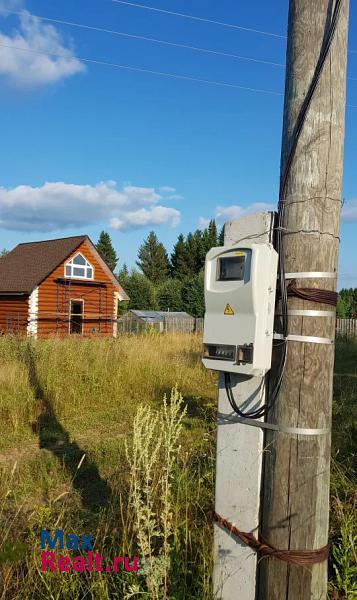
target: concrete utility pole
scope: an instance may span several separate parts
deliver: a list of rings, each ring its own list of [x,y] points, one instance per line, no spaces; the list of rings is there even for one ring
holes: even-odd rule
[[[259,522],[263,448],[263,433],[261,429],[244,424],[238,416],[234,414],[228,400],[224,382],[224,375],[220,372],[219,380],[216,463],[216,488],[215,511],[244,531],[257,533]],[[256,596],[257,555],[251,548],[240,542],[225,529],[216,523],[214,527],[214,597],[218,600],[254,600]],[[241,240],[254,238],[254,243],[263,243],[272,242],[274,221],[273,213],[263,212],[234,221],[225,223],[225,246],[234,246]],[[264,404],[265,396],[261,377],[250,377],[238,374],[231,374],[232,389],[235,397],[242,410],[249,411]]]
[[[286,273],[296,274],[296,285],[300,288],[336,289],[336,276],[338,257],[344,131],[348,4],[348,0],[343,0],[334,39],[304,124],[287,182],[284,219],[283,250]],[[317,549],[327,545],[329,514],[330,435],[303,436],[269,431],[265,437],[264,495],[262,509],[262,535],[269,543],[280,549]],[[288,341],[288,356],[282,389],[274,408],[269,414],[267,420],[282,427],[317,428],[331,428],[331,415],[334,351],[333,344],[304,341],[300,336],[334,339],[335,327],[335,310],[328,305],[291,297],[289,301],[289,333],[300,338]],[[284,120],[281,166],[284,170],[298,113],[314,73],[323,40],[330,23],[336,0],[290,0]],[[260,562],[259,600],[323,600],[327,593],[327,562],[301,567],[274,559],[265,559]]]

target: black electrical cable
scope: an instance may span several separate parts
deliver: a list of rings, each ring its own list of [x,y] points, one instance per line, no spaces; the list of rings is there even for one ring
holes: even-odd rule
[[[244,418],[253,418],[255,419],[260,418],[261,407],[258,409],[246,412],[240,410],[234,398],[231,384],[230,373],[226,372],[224,373],[225,383],[225,387],[228,399],[232,409],[235,412],[240,416]]]
[[[287,183],[288,178],[295,155],[297,146],[313,97],[321,76],[325,62],[330,50],[335,33],[342,4],[342,0],[337,0],[333,12],[329,29],[324,39],[314,73],[306,95],[301,105],[292,136],[289,152],[280,181],[276,242],[276,247],[278,254],[278,268],[281,302],[282,324],[283,343],[281,347],[281,355],[277,370],[278,374],[271,390],[271,376],[269,372],[268,383],[267,402],[257,410],[244,413],[237,405],[234,399],[230,379],[230,374],[225,373],[225,385],[228,399],[233,410],[240,416],[244,418],[262,418],[272,408],[278,396],[282,384],[287,357],[288,313],[288,292],[286,283],[283,250],[283,224]]]
[[[288,319],[288,292],[286,283],[283,250],[283,223],[285,204],[287,181],[295,155],[297,146],[306,118],[313,97],[322,73],[324,65],[330,50],[335,33],[342,4],[342,0],[337,0],[334,9],[329,29],[322,46],[320,54],[313,77],[306,95],[299,112],[293,134],[292,141],[280,185],[278,212],[277,235],[277,249],[279,256],[279,277],[282,307],[282,330],[285,340],[280,364],[279,373],[271,398],[268,393],[268,410],[273,405],[280,390],[286,363],[287,353]]]

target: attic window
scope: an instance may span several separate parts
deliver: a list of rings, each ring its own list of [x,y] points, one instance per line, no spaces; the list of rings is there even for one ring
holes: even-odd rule
[[[86,259],[81,253],[75,255],[71,260],[66,263],[65,268],[65,277],[88,279],[93,279],[93,267]]]

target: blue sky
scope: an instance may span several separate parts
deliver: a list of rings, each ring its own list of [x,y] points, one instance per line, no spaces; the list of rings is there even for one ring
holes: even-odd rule
[[[31,15],[46,17],[240,55],[281,64],[285,59],[286,34],[288,0],[275,0],[271,11],[271,3],[203,0],[191,0],[190,4],[177,0],[140,0],[142,4],[217,20],[277,34],[270,36],[177,17],[105,0],[77,0],[72,2],[55,0],[0,0],[0,106],[1,116],[0,155],[0,247],[11,248],[19,242],[88,233],[95,242],[102,228],[109,232],[122,263],[134,266],[138,246],[153,228],[170,251],[179,233],[186,233],[214,216],[220,221],[239,215],[256,204],[275,205],[278,191],[283,95],[284,71],[282,67],[241,60],[35,19]],[[357,286],[357,217],[356,146],[357,108],[347,107],[343,197],[349,210],[341,229],[340,286]],[[276,92],[269,94],[178,79],[84,62],[83,58]],[[347,103],[357,107],[357,52],[348,55],[348,75],[356,80],[348,80]],[[349,48],[357,51],[357,4],[351,1]],[[21,16],[7,13],[4,9],[28,12]],[[27,47],[28,53],[7,46]]]

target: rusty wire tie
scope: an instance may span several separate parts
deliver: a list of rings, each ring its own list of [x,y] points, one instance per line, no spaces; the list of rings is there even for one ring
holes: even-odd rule
[[[280,560],[289,564],[293,564],[299,566],[307,566],[323,562],[328,559],[329,553],[329,544],[323,547],[315,550],[281,550],[272,545],[267,542],[259,535],[259,539],[255,537],[252,533],[242,532],[233,524],[226,519],[214,512],[214,520],[231,534],[240,539],[245,544],[252,548],[256,552],[260,554],[262,558],[274,558]]]

